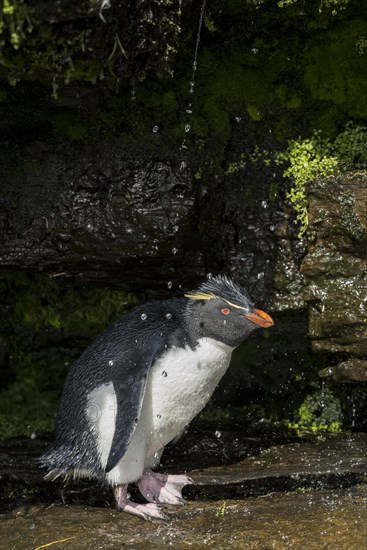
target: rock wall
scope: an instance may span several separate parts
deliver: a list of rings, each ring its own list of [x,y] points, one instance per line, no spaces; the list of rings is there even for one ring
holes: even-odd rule
[[[0,261],[2,267],[24,269],[47,273],[53,276],[78,277],[90,282],[95,281],[124,284],[133,287],[154,286],[158,271],[165,267],[159,282],[176,278],[175,269],[176,263],[186,263],[188,270],[193,270],[198,262],[193,236],[195,229],[194,195],[190,173],[182,159],[172,159],[123,150],[118,144],[103,145],[97,150],[86,151],[82,146],[54,148],[49,144],[37,142],[12,155],[13,162],[17,169],[9,168],[9,157],[0,160],[3,187],[2,206],[0,217],[2,227]]]
[[[309,315],[309,333],[314,351],[327,353],[337,364],[323,371],[323,375],[333,375],[336,379],[367,380],[367,174],[357,173],[312,182],[309,188],[309,221],[307,253],[301,265],[301,272],[305,278],[304,299],[308,305]]]

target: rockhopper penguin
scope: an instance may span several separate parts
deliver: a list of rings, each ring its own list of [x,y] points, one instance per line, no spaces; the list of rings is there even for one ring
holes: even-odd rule
[[[66,379],[56,424],[56,439],[39,460],[49,471],[45,479],[88,477],[104,481],[113,487],[118,508],[147,519],[155,518],[166,519],[159,504],[183,504],[182,487],[193,482],[187,475],[166,475],[152,471],[159,463],[164,447],[184,430],[185,426],[203,409],[229,365],[232,351],[258,327],[270,327],[274,323],[269,315],[254,307],[246,291],[224,275],[206,280],[199,288],[183,297],[144,304],[119,319],[87,349],[72,366]],[[127,492],[128,484],[135,481],[148,503],[138,504],[130,501]]]

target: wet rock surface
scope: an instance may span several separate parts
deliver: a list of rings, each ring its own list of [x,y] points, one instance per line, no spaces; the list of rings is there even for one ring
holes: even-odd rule
[[[190,548],[194,549],[209,548],[225,549],[232,544],[234,548],[257,549],[272,548],[282,550],[286,548],[303,549],[306,544],[309,549],[331,548],[341,550],[359,550],[364,548],[367,535],[366,526],[366,509],[367,487],[363,485],[344,490],[323,490],[296,494],[290,493],[268,495],[261,498],[248,497],[242,500],[231,500],[212,502],[190,502],[185,506],[168,512],[172,518],[171,522],[150,523],[107,509],[57,505],[46,508],[39,505],[18,508],[1,521],[2,540],[6,547],[18,550],[34,550],[52,542],[55,549],[71,550],[133,548]]]
[[[322,377],[332,377],[334,381],[341,382],[367,382],[367,362],[356,358],[350,358],[346,360],[341,362],[334,366],[327,367],[327,368],[320,371],[319,374]]]
[[[34,549],[54,541],[54,548],[71,549],[104,548],[111,549],[123,547],[227,548],[229,543],[238,548],[254,549],[275,548],[312,548],[362,549],[367,536],[366,513],[367,487],[364,482],[367,460],[367,434],[343,434],[317,439],[298,439],[281,432],[246,432],[240,427],[223,426],[215,431],[205,426],[196,426],[180,442],[165,453],[162,469],[173,472],[188,471],[196,484],[183,490],[188,503],[181,507],[166,507],[171,522],[149,522],[115,511],[110,491],[91,481],[72,483],[45,483],[34,461],[48,442],[44,440],[14,440],[3,443],[0,449],[1,504],[0,529],[3,548],[21,550]],[[132,485],[132,496],[136,501],[139,496]]]
[[[365,380],[367,370],[367,175],[358,173],[313,182],[310,187],[309,198],[309,210],[308,251],[301,265],[301,271],[305,278],[304,296],[309,308],[309,332],[314,350],[333,354],[339,363],[348,362],[348,369],[344,363],[340,368],[349,380]],[[353,358],[358,358],[358,363],[354,362]]]
[[[148,287],[155,286],[152,274],[164,264],[166,280],[173,276],[178,259],[194,267],[198,261],[193,242],[194,220],[194,197],[190,175],[182,159],[160,159],[136,153],[127,154],[119,146],[111,144],[93,152],[67,147],[60,151],[42,143],[36,143],[15,155],[14,162],[19,168],[18,173],[9,172],[6,164],[0,167],[5,192],[2,197],[2,249],[0,255],[0,266],[44,271],[54,275],[77,276],[89,281],[106,280],[144,287],[144,279],[149,281]],[[37,172],[30,167],[37,161]],[[187,248],[190,241],[190,254]]]

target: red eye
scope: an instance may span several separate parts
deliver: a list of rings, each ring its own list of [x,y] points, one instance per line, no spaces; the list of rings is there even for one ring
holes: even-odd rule
[[[224,315],[228,315],[230,313],[230,309],[228,308],[222,308],[221,311]]]

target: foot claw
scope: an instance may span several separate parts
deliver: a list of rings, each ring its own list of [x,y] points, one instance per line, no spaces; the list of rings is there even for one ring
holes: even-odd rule
[[[158,519],[168,521],[170,518],[161,511],[162,506],[156,503],[152,503],[141,504],[135,503],[129,500],[127,493],[127,485],[121,485],[116,487],[114,491],[117,503],[118,509],[123,511],[140,517],[147,520]]]
[[[167,478],[167,482],[175,485],[186,486],[184,485],[194,484],[194,481],[189,476],[183,475],[168,475]]]
[[[146,499],[151,502],[178,505],[186,503],[182,496],[182,486],[193,483],[192,479],[184,475],[168,475],[156,473],[148,469],[144,471],[142,478],[141,478],[138,483],[139,490]]]
[[[181,505],[185,504],[185,502],[180,492],[174,489],[174,493],[171,489],[171,488],[166,485],[161,488],[158,498],[158,502],[175,505]]]
[[[128,502],[122,507],[119,508],[126,512],[131,514],[136,515],[146,520],[159,519],[169,521],[169,517],[161,511],[160,507],[152,503],[144,504],[140,504],[134,503],[130,501],[126,501]]]
[[[158,479],[166,483],[170,483],[176,485],[184,486],[188,484],[194,484],[194,481],[190,477],[185,475],[181,475],[163,474],[155,472],[151,473]]]

